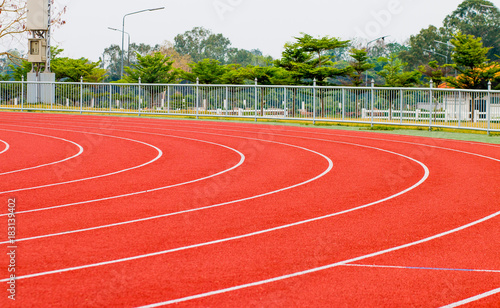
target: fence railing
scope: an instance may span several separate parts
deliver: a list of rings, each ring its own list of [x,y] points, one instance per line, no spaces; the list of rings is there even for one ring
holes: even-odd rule
[[[158,115],[172,115],[202,117],[272,119],[358,123],[374,125],[394,125],[466,129],[488,131],[500,131],[500,91],[488,90],[471,90],[418,88],[343,87],[307,86],[224,85],[178,84],[143,84],[91,83],[7,81],[0,81],[0,109],[21,110],[60,111],[86,113],[118,113]]]

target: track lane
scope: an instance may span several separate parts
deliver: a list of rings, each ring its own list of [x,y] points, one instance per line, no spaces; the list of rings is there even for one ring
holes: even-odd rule
[[[112,275],[114,283],[114,286],[119,288],[121,290],[127,290],[127,288],[124,288],[122,282],[119,277],[123,277],[123,273],[128,273],[127,267],[120,268],[118,267],[111,271],[113,273],[118,273],[118,275]],[[453,213],[447,213],[448,217],[453,217],[456,223],[459,219],[466,219],[466,217],[461,216],[465,214],[464,213],[459,211],[456,211],[456,216],[451,216],[449,215]],[[228,297],[234,297],[230,295],[225,295],[227,296],[223,296],[220,300],[222,301],[217,301],[215,302],[223,306],[223,303],[227,303],[229,302]],[[110,289],[106,289],[116,302],[116,303],[120,302],[120,299],[113,295],[116,294]],[[268,298],[266,297],[268,293],[263,289],[259,289],[257,293],[260,294],[261,298]],[[482,203],[478,203],[476,207],[481,209],[481,211],[486,210],[489,208]],[[440,171],[442,168],[446,169],[446,164],[445,164],[441,162],[437,164],[433,164],[433,166],[438,166]],[[150,294],[147,292],[143,292],[141,289],[141,294],[148,295],[152,297],[156,297],[154,296],[160,297],[161,294]],[[468,284],[461,280],[457,280],[453,283],[455,283],[461,286],[465,286]],[[474,194],[474,188],[473,190],[472,188],[468,191],[463,192],[464,195],[470,194],[473,198]],[[496,174],[497,170],[493,168],[492,170],[487,170],[489,171],[484,174],[490,174],[492,175]],[[455,174],[448,174],[441,177],[444,179],[448,178],[447,177],[451,178],[455,178]],[[438,285],[440,281],[443,282],[443,280],[437,279],[436,279],[434,283],[429,285]],[[167,264],[170,266],[175,266],[175,262],[169,263],[167,260],[167,263],[163,262],[164,266]],[[472,159],[470,162],[466,161],[465,161],[461,164],[467,165],[475,162]],[[490,164],[485,164],[484,167],[480,165],[481,169],[483,168],[491,168]],[[107,302],[106,299],[100,298],[97,302],[101,302],[103,303]],[[348,289],[344,289],[344,293],[342,294],[349,294],[345,292],[351,291],[351,293],[353,289],[352,289],[346,288]],[[433,195],[428,196],[429,200],[434,200],[434,194],[437,194],[435,193],[431,194]],[[326,243],[319,243],[318,247],[324,247],[327,242],[328,244],[328,240]],[[438,220],[428,223],[432,225],[438,224]],[[168,280],[166,280],[164,285],[171,287]],[[388,281],[393,281],[393,280],[389,278],[393,278],[397,276],[394,276],[388,275],[389,279]],[[288,236],[293,237],[298,237],[287,234],[284,238],[288,238]],[[291,295],[289,294],[294,292],[290,292],[286,291],[288,292],[286,292],[281,294]],[[162,262],[158,263],[158,268],[162,268],[161,267]],[[418,217],[423,221],[425,221],[425,217]],[[424,298],[430,294],[423,294],[422,298]],[[279,245],[280,241],[279,241],[274,244],[275,246]],[[270,245],[268,245],[260,244],[264,247],[268,247]],[[127,281],[130,277],[130,276],[126,278],[121,278]],[[453,188],[457,188],[452,186],[454,185],[449,185],[449,188]],[[372,295],[372,297],[364,295],[368,298],[374,299]],[[325,273],[319,276],[321,277],[325,277]],[[149,263],[146,267],[145,265],[144,268],[146,268],[150,267]],[[346,245],[340,245],[340,247],[344,246],[348,246],[346,241]],[[143,268],[140,266],[135,266],[135,268]],[[418,195],[415,195],[415,201],[418,197]],[[397,298],[397,296],[393,296],[395,297],[390,297],[393,299]],[[330,228],[325,228],[329,230],[328,232],[332,231],[331,230]],[[422,278],[419,279],[415,280],[419,282]],[[435,187],[441,187],[440,184]],[[360,274],[363,274],[363,271],[360,271]],[[333,295],[334,294],[328,293],[325,294]],[[433,152],[432,154],[436,154],[436,156],[438,156],[437,154]],[[493,189],[492,193],[494,194],[495,192]],[[384,273],[388,271],[385,271],[385,272],[381,271],[381,273]],[[333,278],[337,277],[333,274]],[[387,203],[384,207],[385,208],[387,207]],[[398,204],[393,205],[398,207]],[[289,287],[287,284],[285,288]],[[244,296],[243,299],[248,298]],[[94,297],[94,304],[96,301]],[[445,205],[441,205],[442,208]],[[157,284],[160,281],[156,281]],[[87,287],[91,288],[93,287],[89,286]],[[366,302],[370,304],[370,301]],[[140,263],[143,264],[148,264],[146,263]],[[490,193],[486,191],[485,193]],[[139,276],[141,275],[137,276],[135,277],[141,277]],[[454,201],[452,200],[447,200],[450,201]],[[459,289],[463,289],[461,288],[456,288]],[[431,155],[429,156],[433,156],[435,155]],[[454,202],[450,202],[448,203],[452,203]],[[313,231],[311,231],[312,235]],[[289,262],[293,262],[289,260]],[[136,274],[132,274],[133,276]],[[180,286],[179,284],[179,288],[181,288]],[[247,293],[243,293],[241,294],[245,294]],[[192,263],[195,264],[196,262]],[[63,287],[61,290],[64,289]],[[199,303],[203,303],[203,300],[202,302]],[[467,179],[470,180],[470,178]],[[221,255],[223,255],[222,252]],[[337,269],[334,270],[337,271]],[[406,196],[405,199],[406,201]],[[239,248],[241,247],[236,247]],[[432,276],[435,277],[437,276]],[[69,278],[72,279],[74,278]],[[336,281],[338,280],[333,280]],[[439,295],[442,296],[444,295]],[[192,301],[191,304],[193,303]]]

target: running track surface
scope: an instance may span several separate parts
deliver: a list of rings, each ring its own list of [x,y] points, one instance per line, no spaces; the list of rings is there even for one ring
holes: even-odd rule
[[[197,121],[40,114],[0,113],[0,214],[2,254],[0,271],[3,285],[0,307],[138,307],[142,306],[211,307],[382,307],[500,306],[500,187],[500,147],[496,145],[457,141],[311,128]],[[8,199],[16,199],[16,301],[8,300],[8,246],[7,227]]]

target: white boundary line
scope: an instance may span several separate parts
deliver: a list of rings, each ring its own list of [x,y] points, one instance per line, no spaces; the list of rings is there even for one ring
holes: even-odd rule
[[[443,306],[440,308],[453,308],[468,304],[479,300],[496,294],[500,293],[500,288],[499,288],[492,290],[463,300],[458,302]]]
[[[418,266],[400,266],[380,265],[358,264],[347,264],[343,266],[352,267],[358,267],[375,268],[392,269],[415,270],[426,270],[449,271],[472,272],[495,273],[500,273],[500,270],[495,270],[473,269],[462,269],[442,268],[438,268]]]
[[[317,272],[334,268],[340,266],[378,256],[384,254],[396,251],[428,242],[463,230],[492,219],[500,215],[500,211],[476,221],[448,231],[410,243],[383,250],[369,254],[350,259],[311,269],[293,273],[268,279],[255,282],[232,287],[199,294],[171,300],[144,306],[140,306],[144,308],[156,307],[179,303],[211,296],[230,292],[257,286],[275,282],[287,279],[301,276]],[[497,289],[489,292],[496,291],[490,295],[500,292],[500,290]],[[8,281],[4,279],[0,282]]]
[[[172,118],[160,119],[148,118],[156,121],[153,123],[148,123],[148,127],[155,126],[163,127],[164,123],[158,122],[163,120],[168,121],[175,121],[177,124],[184,126],[194,127],[215,130],[229,130],[226,128],[235,128],[235,123],[228,122],[227,125],[209,125],[203,125],[202,123],[212,124],[221,122],[212,121],[212,122],[200,120],[184,120]],[[437,138],[433,136],[418,136],[399,134],[389,134],[381,132],[371,131],[353,131],[361,133],[366,132],[366,133],[383,134],[390,136],[396,136],[413,138],[434,139],[447,142],[446,141],[491,147],[500,147],[500,144],[496,144],[481,142],[475,142],[463,140],[443,138]],[[364,138],[387,141],[394,141],[396,140],[385,139],[381,139],[370,137],[332,134],[304,131],[309,127],[293,126],[284,124],[282,125],[277,125],[267,124],[264,122],[260,122],[257,127],[263,128],[267,126],[277,128],[297,128],[303,130],[296,131],[307,134],[318,134],[330,136],[337,136],[359,138]],[[82,123],[98,123],[93,119],[84,119],[83,117],[78,120]],[[41,122],[43,121],[38,121],[39,118],[52,120],[52,117],[47,116],[45,117],[30,118],[30,121]],[[69,121],[63,117],[57,117],[58,122],[65,123]],[[336,131],[326,127],[315,127],[315,128]],[[131,121],[127,121],[128,124],[137,124],[137,122]],[[185,121],[190,121],[189,125],[182,123]],[[130,120],[133,118],[127,117],[122,119]],[[253,123],[243,123],[241,124],[253,125]],[[110,121],[108,123],[116,124],[116,122]],[[120,121],[121,123],[125,123],[124,121]],[[286,131],[291,131],[290,129]]]
[[[314,154],[316,154],[322,157],[327,161],[329,165],[327,169],[317,176],[300,183],[273,191],[245,198],[221,203],[199,208],[192,209],[171,213],[150,217],[123,222],[89,228],[52,234],[20,239],[16,239],[16,241],[24,241],[49,237],[69,234],[82,232],[100,229],[134,223],[157,219],[193,212],[205,210],[223,206],[224,205],[232,204],[255,199],[289,190],[312,182],[322,177],[331,171],[333,167],[333,163],[330,158],[322,154],[312,150],[298,146],[278,142],[261,140],[263,141],[297,148],[308,151]],[[240,151],[233,150],[240,154],[241,158],[240,162],[236,165],[222,172],[203,178],[183,183],[148,190],[129,194],[94,200],[84,201],[87,203],[113,199],[157,191],[201,181],[225,173],[238,167],[244,162],[245,157]],[[74,205],[74,204],[60,205],[59,207]],[[7,244],[8,241],[4,242],[0,242],[0,244]],[[25,213],[28,211],[16,213]]]
[[[233,170],[241,166],[244,162],[246,158],[244,154],[235,149],[224,145],[211,142],[191,138],[175,136],[171,135],[159,135],[162,136],[169,137],[188,140],[219,146],[230,150],[236,152],[240,157],[240,161],[235,165],[229,168],[217,173],[204,177],[189,181],[166,186],[162,187],[145,190],[131,193],[108,197],[103,198],[84,201],[72,203],[49,207],[23,211],[16,212],[16,214],[20,214],[36,212],[55,209],[72,206],[75,205],[86,204],[103,201],[111,200],[119,198],[128,197],[148,193],[194,183],[218,176]],[[0,217],[8,215],[6,214],[0,214]],[[23,239],[16,239],[16,241],[20,241]],[[168,215],[174,215],[173,213]]]
[[[6,148],[0,152],[0,154],[2,154],[9,150],[10,146],[9,145],[6,141],[0,140],[0,143],[1,141],[4,145],[5,143]]]
[[[0,130],[18,133],[27,134],[45,137],[61,140],[75,145],[79,148],[79,152],[76,154],[70,157],[58,161],[31,167],[0,173],[0,176],[14,173],[26,171],[35,169],[60,163],[73,159],[81,155],[84,151],[83,147],[77,143],[67,139],[41,134],[29,132],[19,131],[4,129],[0,129]],[[8,143],[7,145],[7,149],[0,153],[1,154],[6,151],[9,147]]]
[[[140,165],[129,168],[124,169],[114,172],[101,175],[95,176],[74,180],[56,183],[48,184],[37,186],[17,189],[5,191],[0,191],[0,195],[3,194],[31,190],[62,185],[79,182],[100,178],[118,174],[125,172],[143,167],[152,163],[156,161],[163,156],[163,152],[159,148],[150,144],[140,141],[132,139],[121,137],[95,133],[78,131],[58,129],[49,128],[47,129],[53,130],[73,132],[79,133],[90,134],[124,140],[130,141],[148,146],[155,149],[159,153],[154,159]],[[9,214],[0,214],[0,217],[8,215]],[[16,125],[23,127],[30,127],[26,126]]]
[[[362,206],[339,212],[323,216],[297,222],[268,229],[228,238],[208,242],[182,247],[167,250],[153,253],[120,259],[75,267],[44,272],[16,277],[16,279],[22,279],[31,278],[72,271],[107,265],[113,264],[162,255],[174,252],[207,246],[255,236],[305,224],[348,213],[382,203],[391,199],[393,199],[410,191],[416,188],[426,181],[430,173],[428,168],[422,163],[412,158],[396,153],[381,149],[378,150],[395,154],[401,156],[418,163],[425,171],[424,177],[417,183],[403,191],[391,196]],[[327,157],[322,154],[316,153],[326,158],[329,162],[329,168],[322,174],[313,179],[308,180],[307,182],[311,182],[327,174],[333,167],[333,162]],[[281,191],[292,189],[290,187],[280,190]],[[255,196],[247,199],[253,199],[261,196]],[[8,281],[8,279],[0,280],[0,282]],[[368,146],[360,145],[362,147],[373,148]],[[235,202],[244,201],[245,199],[240,200],[234,201]],[[275,192],[271,192],[263,195],[268,195]],[[303,183],[294,186],[299,186],[305,184]]]

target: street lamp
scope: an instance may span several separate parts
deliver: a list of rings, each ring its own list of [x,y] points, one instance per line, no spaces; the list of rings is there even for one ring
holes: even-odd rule
[[[439,53],[435,51],[424,49],[425,52],[432,53],[446,58],[446,64],[448,64],[448,59],[450,58],[446,55]]]
[[[123,79],[124,63],[123,58],[124,42],[124,38],[125,30],[124,32],[125,24],[125,19],[127,16],[136,14],[144,12],[160,10],[164,9],[164,7],[158,7],[160,8],[155,8],[142,10],[130,13],[127,14],[123,16],[122,33],[122,46],[121,51],[122,49],[121,56],[121,79]]]
[[[128,55],[128,63],[130,66],[130,34],[128,32],[124,31],[124,33],[128,35],[128,49],[127,47]],[[108,28],[109,30],[118,31],[118,32],[122,32],[122,30],[117,29],[109,27]]]
[[[448,42],[445,42],[447,43],[441,41],[435,40],[433,40],[437,43],[445,45],[449,48],[450,48],[451,48],[456,47]],[[457,71],[455,68],[455,77],[457,77]],[[450,52],[450,51],[448,48],[448,52]],[[447,58],[448,60],[448,57]]]
[[[369,50],[368,48],[370,44],[381,39],[384,40],[385,40],[385,38],[390,36],[391,35],[388,35],[380,37],[368,42],[366,46],[367,53],[368,55],[368,50]],[[366,78],[365,83],[366,81],[366,86],[368,86],[368,69],[366,72]]]

